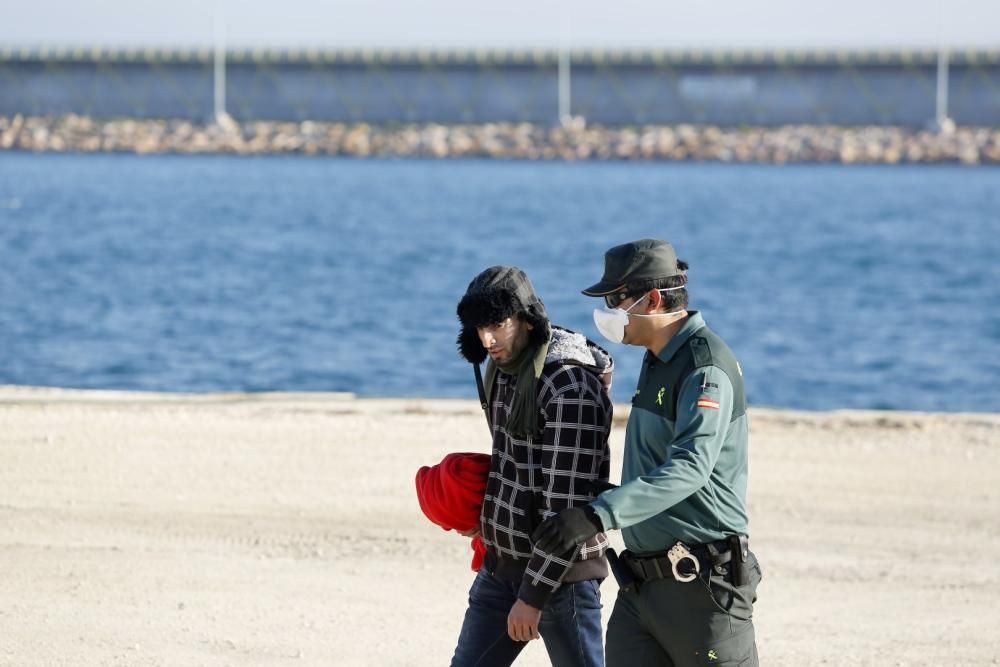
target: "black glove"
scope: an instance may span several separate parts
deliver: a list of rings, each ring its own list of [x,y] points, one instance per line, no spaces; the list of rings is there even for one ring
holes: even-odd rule
[[[604,492],[609,490],[618,488],[618,486],[608,481],[592,480],[593,481],[586,482],[584,486],[585,490],[588,490],[595,495],[599,495]]]
[[[574,547],[585,542],[603,530],[603,523],[590,505],[582,507],[569,508],[545,520],[535,530],[532,535],[532,541],[539,550],[551,554],[560,554],[569,551]]]

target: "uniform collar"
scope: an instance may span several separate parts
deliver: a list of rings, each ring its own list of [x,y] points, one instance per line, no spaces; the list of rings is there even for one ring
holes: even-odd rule
[[[700,311],[688,311],[688,316],[682,326],[674,335],[656,356],[661,361],[665,363],[669,361],[691,336],[697,331],[706,326]]]

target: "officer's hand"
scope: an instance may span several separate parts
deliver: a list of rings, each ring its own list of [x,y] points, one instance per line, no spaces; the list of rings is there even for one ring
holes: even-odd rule
[[[618,488],[618,486],[608,481],[594,480],[585,483],[585,488],[595,495],[598,495],[609,490]]]
[[[589,505],[581,508],[577,507],[567,509],[554,516],[550,517],[537,527],[532,536],[533,543],[539,550],[551,554],[565,553],[575,546],[583,543],[603,530],[603,526],[595,511]]]
[[[512,640],[525,642],[539,638],[538,626],[542,611],[530,605],[518,598],[508,615],[508,635]]]

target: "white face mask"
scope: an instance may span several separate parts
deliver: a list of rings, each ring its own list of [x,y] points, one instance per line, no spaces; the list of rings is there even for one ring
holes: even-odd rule
[[[629,320],[629,312],[644,300],[645,296],[631,305],[626,311],[619,308],[611,308],[606,305],[593,311],[593,318],[597,328],[603,336],[612,342],[617,343],[623,343],[625,328]]]
[[[611,342],[622,344],[624,338],[625,328],[629,321],[629,312],[646,298],[648,294],[635,302],[625,310],[618,308],[611,308],[606,305],[593,311],[593,318],[596,326],[600,333]],[[653,317],[673,315],[678,313],[657,313],[652,315],[638,314],[632,315],[636,317]],[[671,288],[665,288],[657,291],[672,291],[678,289],[682,289],[687,285]]]

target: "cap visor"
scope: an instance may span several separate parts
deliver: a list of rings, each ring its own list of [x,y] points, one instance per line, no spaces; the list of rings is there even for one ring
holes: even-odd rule
[[[603,280],[581,291],[583,295],[597,297],[608,295],[618,291],[626,285],[622,284],[616,284],[607,282]]]

